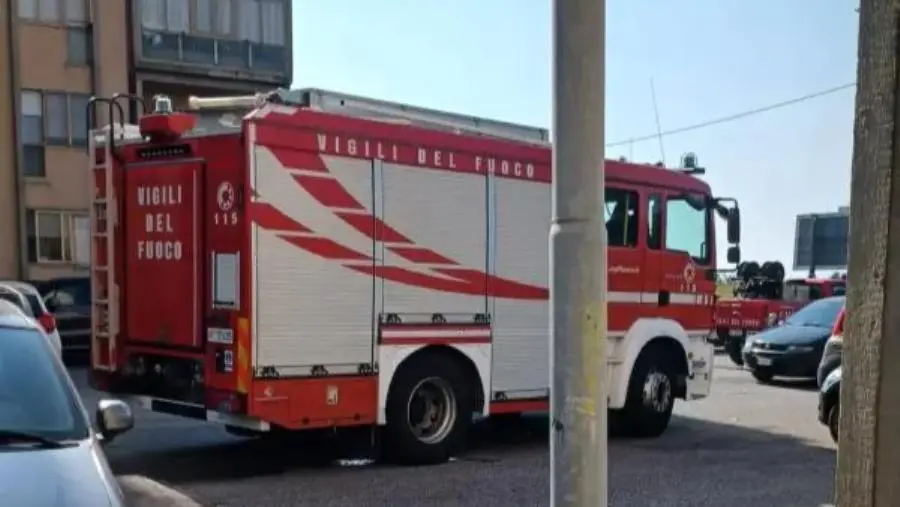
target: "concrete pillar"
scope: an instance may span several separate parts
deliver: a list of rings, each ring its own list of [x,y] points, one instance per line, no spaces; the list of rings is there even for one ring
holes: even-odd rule
[[[837,507],[900,507],[900,139],[900,111],[898,71],[898,57],[900,38],[900,5],[894,0],[860,0],[860,15],[858,81],[851,190],[851,234],[847,322],[841,398],[841,413],[836,486]]]

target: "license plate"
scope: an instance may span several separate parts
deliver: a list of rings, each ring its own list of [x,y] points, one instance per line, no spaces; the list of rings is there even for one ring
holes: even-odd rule
[[[757,362],[759,366],[771,366],[772,364],[772,360],[771,358],[761,357],[757,357]]]
[[[735,330],[733,329],[729,331],[729,336],[734,337],[739,337],[743,335],[743,331],[741,330]]]

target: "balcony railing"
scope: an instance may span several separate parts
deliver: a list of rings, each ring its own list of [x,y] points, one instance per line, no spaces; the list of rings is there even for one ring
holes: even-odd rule
[[[199,64],[226,70],[245,71],[270,74],[287,74],[290,68],[289,55],[285,46],[215,38],[179,33],[151,30],[144,28],[142,32],[142,58],[148,60],[164,61]]]

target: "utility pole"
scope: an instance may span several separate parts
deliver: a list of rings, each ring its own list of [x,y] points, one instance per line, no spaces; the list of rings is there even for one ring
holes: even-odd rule
[[[553,221],[550,232],[551,370],[551,506],[605,507],[607,503],[607,475],[606,252],[606,233],[601,211],[604,203],[604,182],[605,0],[553,0],[553,180],[552,191]]]
[[[900,505],[900,483],[897,479],[900,462],[900,334],[900,193],[900,84],[898,80],[898,48],[900,7],[895,0],[861,0],[859,11],[858,77],[851,186],[851,224],[845,350],[840,405],[840,428],[836,485],[836,503],[838,507],[895,507]]]

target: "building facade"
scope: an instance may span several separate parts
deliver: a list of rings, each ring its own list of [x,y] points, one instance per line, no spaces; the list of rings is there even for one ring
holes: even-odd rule
[[[90,258],[89,210],[92,185],[89,176],[86,148],[89,127],[108,122],[103,107],[88,115],[89,97],[128,93],[148,98],[160,92],[172,96],[179,105],[190,95],[223,95],[251,93],[289,85],[291,78],[291,0],[0,0],[0,278],[42,279],[86,274]],[[132,122],[138,111],[127,111]]]

